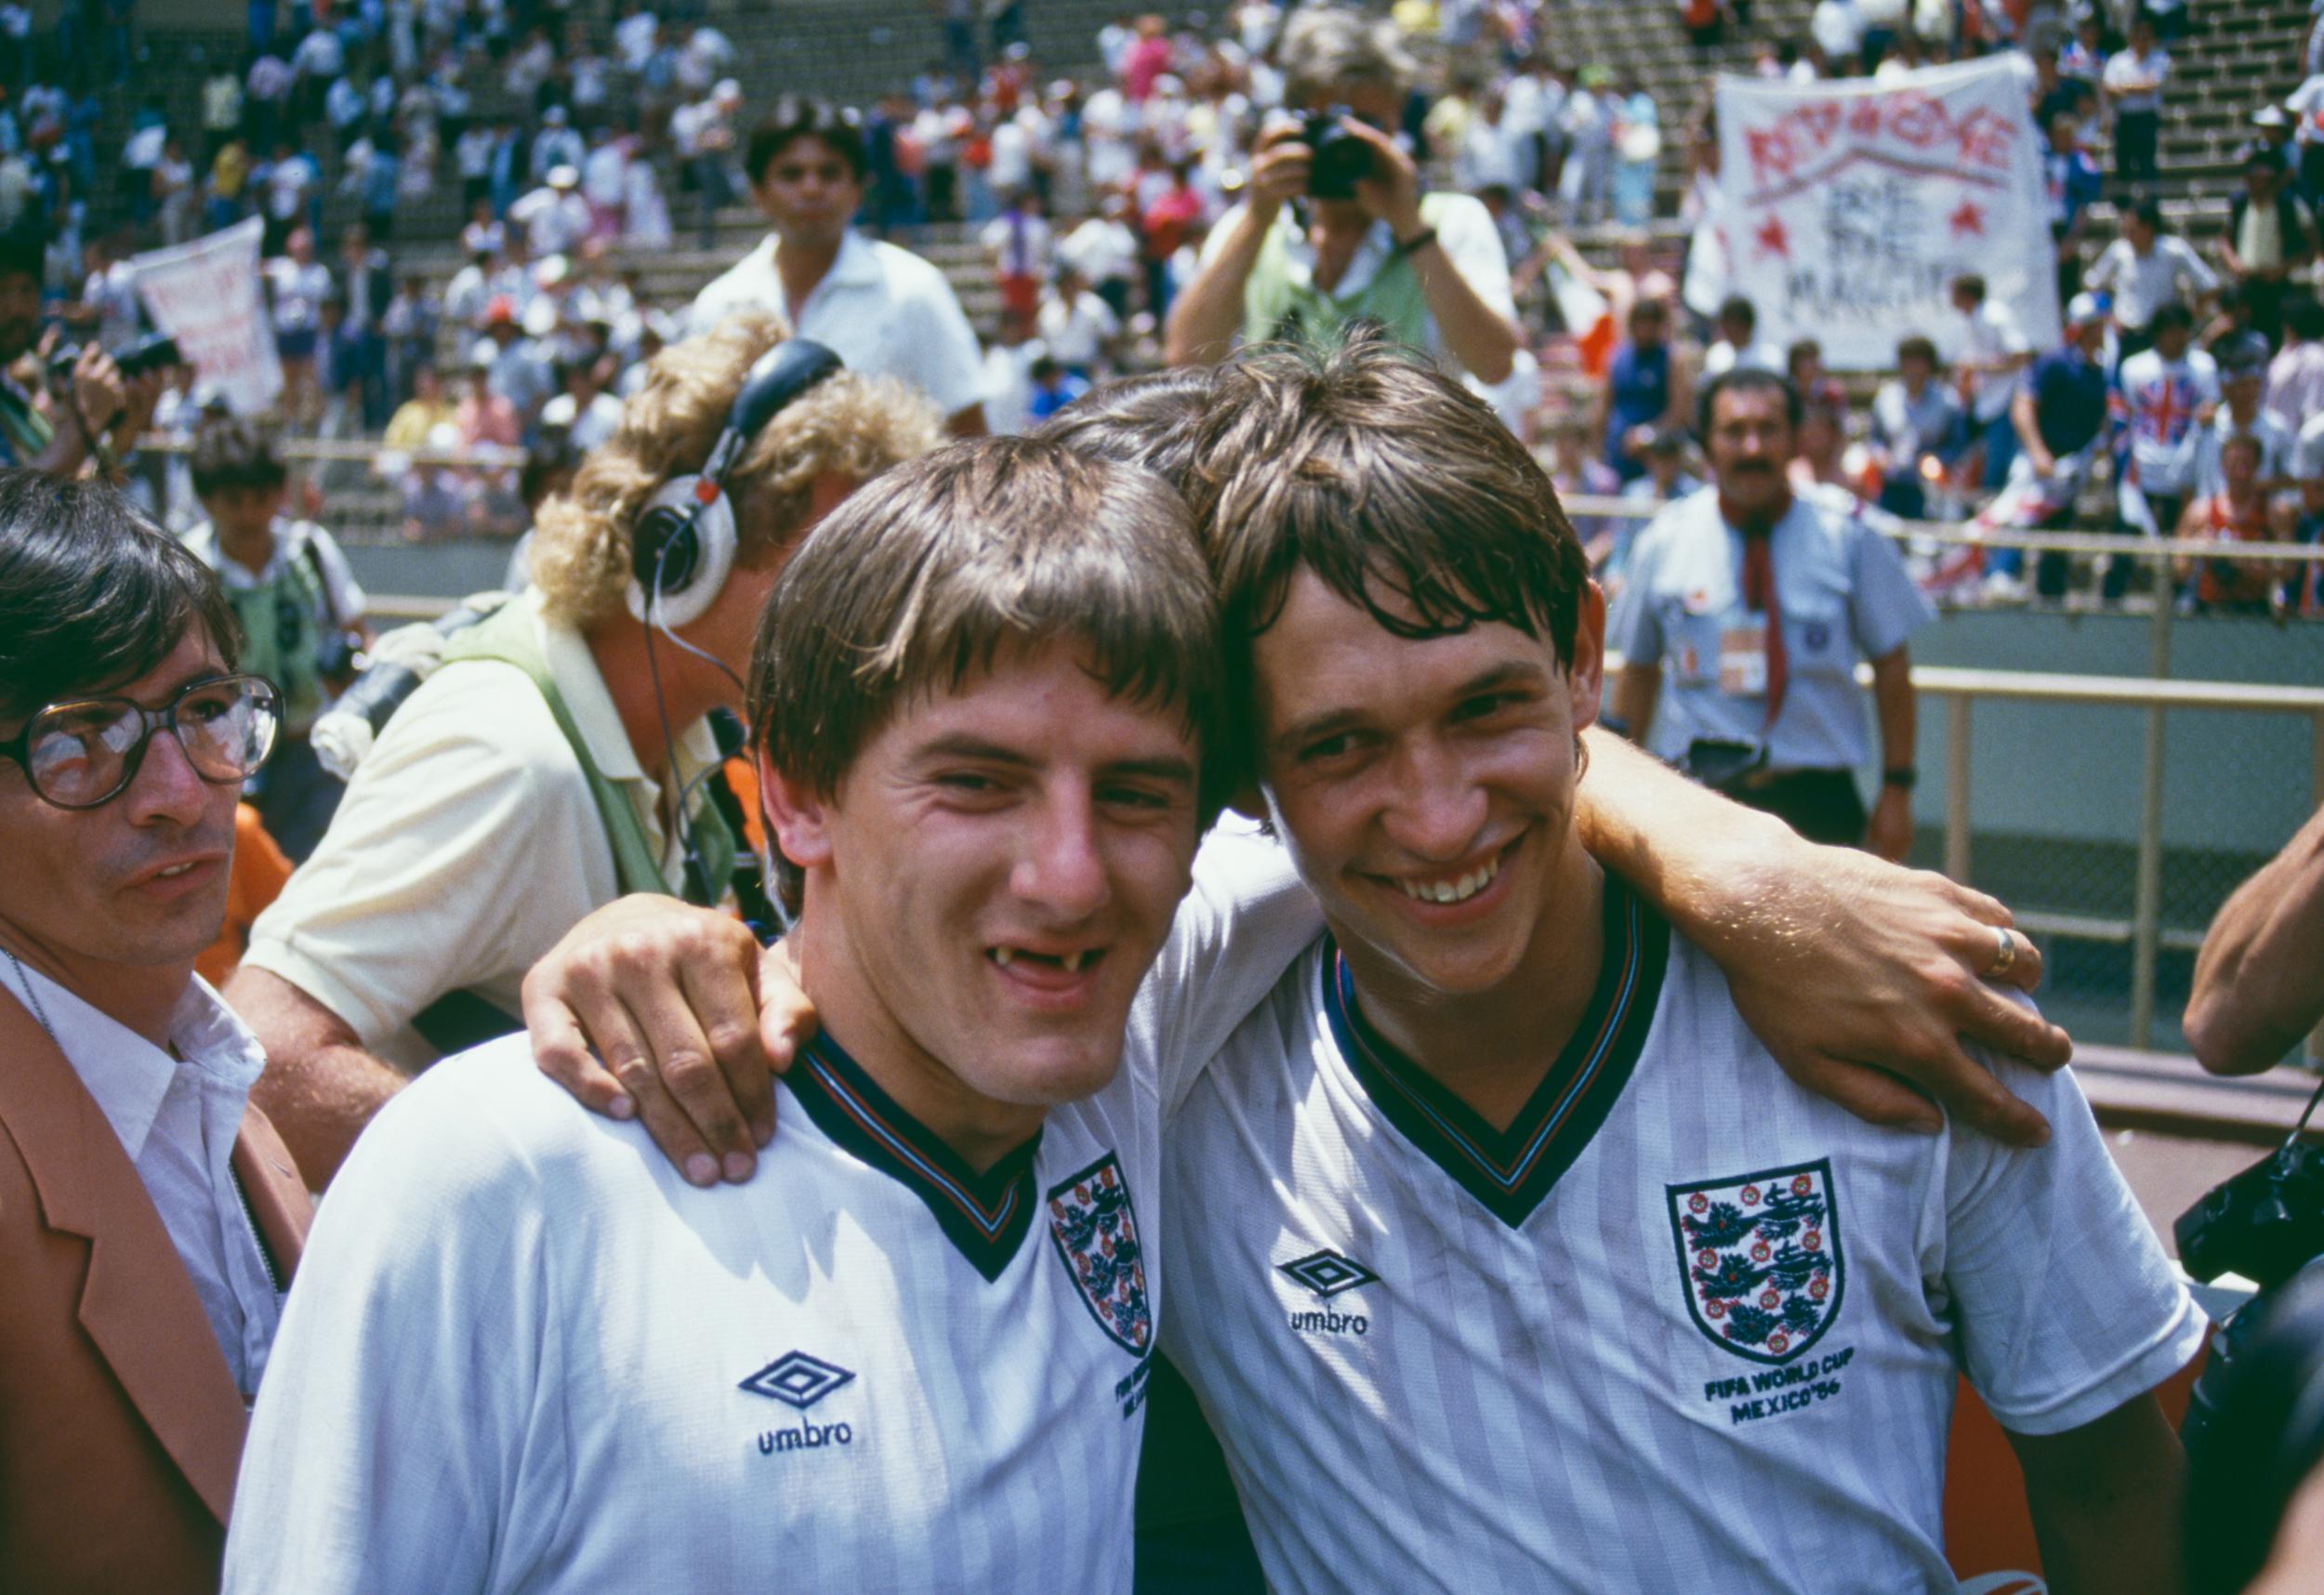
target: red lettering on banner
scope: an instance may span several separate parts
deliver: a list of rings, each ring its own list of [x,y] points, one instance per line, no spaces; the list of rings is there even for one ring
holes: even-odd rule
[[[1788,235],[1779,215],[1770,212],[1754,235],[1755,241],[1763,253],[1789,257]]]
[[[2000,168],[2009,165],[2012,144],[2017,133],[2016,126],[1980,106],[1955,125],[1954,137],[1963,162]]]
[[[1745,129],[1746,146],[1752,164],[1754,179],[1763,181],[1771,175],[1778,178],[1790,177],[1796,166],[1797,157],[1789,139],[1779,128]]]
[[[1828,146],[1839,129],[1842,114],[1841,105],[1836,101],[1808,102],[1798,107],[1792,113],[1819,149]]]
[[[1942,103],[1916,93],[1897,96],[1891,112],[1890,129],[1892,136],[1916,151],[1925,150],[1947,137],[1950,128],[1950,118]]]

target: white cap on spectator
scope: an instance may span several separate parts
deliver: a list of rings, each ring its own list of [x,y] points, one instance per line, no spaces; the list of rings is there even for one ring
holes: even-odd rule
[[[577,187],[579,180],[579,174],[576,168],[569,165],[561,164],[550,168],[547,174],[547,182],[552,189],[568,190]]]
[[[732,78],[720,79],[714,86],[711,98],[718,102],[733,105],[741,103],[743,93],[738,81]]]
[[[565,108],[561,104],[551,104],[543,113],[544,124],[552,126],[563,126],[568,119]]]
[[[2084,292],[2075,296],[2067,308],[2065,322],[2068,328],[2083,325],[2094,321],[2103,320],[2106,313],[2103,301],[2094,294]]]

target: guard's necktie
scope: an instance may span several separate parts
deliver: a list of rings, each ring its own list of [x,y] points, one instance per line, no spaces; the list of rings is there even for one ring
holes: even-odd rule
[[[1771,532],[1745,533],[1742,586],[1746,607],[1763,615],[1766,670],[1765,692],[1766,698],[1765,727],[1771,731],[1780,711],[1788,683],[1788,658],[1773,563]]]

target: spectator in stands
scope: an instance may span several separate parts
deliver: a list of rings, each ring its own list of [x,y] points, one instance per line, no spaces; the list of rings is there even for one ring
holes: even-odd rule
[[[1644,228],[1652,214],[1656,177],[1663,146],[1658,110],[1654,98],[1632,73],[1626,77],[1616,103],[1617,111],[1613,133],[1615,160],[1611,194],[1615,223],[1628,229]]]
[[[61,479],[75,478],[93,455],[109,472],[147,428],[165,383],[162,372],[149,372],[132,382],[125,379],[110,355],[97,341],[89,340],[66,378],[44,373],[47,391],[36,395],[9,373],[22,369],[40,335],[42,264],[40,247],[23,231],[0,236],[0,467],[27,467]]]
[[[2058,110],[2047,121],[2048,142],[2042,152],[2047,215],[2056,255],[2058,289],[2061,304],[2080,291],[2082,275],[2080,249],[2090,204],[2103,194],[2104,181],[2096,164],[2082,144],[2080,123],[2071,112]]]
[[[733,198],[733,167],[738,144],[733,120],[743,102],[738,82],[728,77],[718,82],[704,98],[680,106],[671,118],[671,137],[676,152],[683,162],[696,195],[698,206],[698,247],[706,252],[716,247],[716,216]]]
[[[1584,546],[1594,573],[1606,586],[1609,599],[1618,593],[1627,577],[1630,551],[1637,534],[1644,531],[1662,506],[1699,491],[1704,484],[1687,468],[1688,442],[1685,433],[1652,425],[1644,429],[1635,450],[1646,468],[1644,474],[1620,487],[1617,496],[1641,508],[1633,517],[1610,519]]]
[[[422,366],[431,366],[445,314],[444,306],[423,273],[408,272],[381,314],[379,326],[386,349],[388,386],[390,396],[398,402],[413,395],[413,374]]]
[[[1966,421],[1958,399],[1939,376],[1937,354],[1933,341],[1916,334],[1899,341],[1896,356],[1899,375],[1881,385],[1871,405],[1869,437],[1881,480],[1879,508],[1908,521],[1926,518],[1928,481],[1951,467],[1966,444]]]
[[[1583,66],[1574,88],[1566,97],[1559,117],[1565,150],[1559,186],[1560,218],[1565,227],[1584,226],[1605,219],[1610,202],[1617,112],[1610,71],[1601,63]]]
[[[287,247],[290,236],[315,205],[320,184],[320,171],[311,156],[295,149],[289,139],[276,139],[272,157],[251,174],[251,179],[263,195],[265,224],[262,252],[270,257],[282,254]]]
[[[1623,482],[1636,479],[1645,468],[1636,451],[1645,428],[1682,428],[1692,413],[1693,371],[1691,359],[1672,343],[1671,308],[1664,299],[1640,298],[1630,310],[1627,341],[1615,349],[1606,378],[1596,393],[1596,431],[1602,439],[1604,461]]]
[[[2304,294],[2288,299],[2283,303],[2284,342],[2271,362],[2263,399],[2264,405],[2296,434],[2310,415],[2324,415],[2324,304]]]
[[[1387,131],[1398,123],[1415,70],[1393,27],[1336,7],[1310,7],[1290,19],[1280,49],[1287,109],[1311,114],[1346,106],[1340,131],[1365,148],[1367,176],[1353,184],[1352,196],[1311,198],[1304,226],[1287,202],[1308,191],[1314,158],[1297,124],[1280,120],[1258,138],[1244,199],[1211,230],[1198,270],[1167,321],[1165,353],[1171,364],[1215,362],[1225,356],[1237,332],[1251,342],[1286,336],[1323,339],[1356,319],[1370,319],[1488,388],[1511,379],[1519,345],[1506,260],[1488,212],[1471,195],[1421,192],[1419,166]]]
[[[1054,250],[1053,233],[1047,218],[1040,214],[1037,199],[1027,188],[1004,194],[1002,212],[984,226],[978,238],[993,267],[1004,315],[1030,327],[1038,310],[1042,289],[1050,273]]]
[[[2068,524],[2105,432],[2109,413],[2108,380],[2101,360],[2106,338],[2106,316],[2095,297],[2085,292],[2067,306],[2065,345],[2037,359],[2013,402],[2012,415],[2021,451],[2013,465],[2008,494],[2024,505],[2015,518],[2028,527],[2053,529]],[[2037,589],[2045,600],[2064,597],[2070,563],[2066,555],[2043,553],[2037,568]],[[1998,550],[1991,563],[1995,597],[2023,592],[2016,577],[2020,562],[2014,550]]]
[[[164,143],[162,157],[152,173],[152,192],[162,243],[168,247],[190,242],[194,235],[200,197],[192,165],[187,158],[182,140],[172,134]]]
[[[1785,352],[1785,372],[1805,408],[1824,407],[1845,415],[1849,403],[1843,386],[1825,368],[1819,340],[1808,338],[1794,341]]]
[[[1069,231],[1057,248],[1060,260],[1076,270],[1118,317],[1126,320],[1130,312],[1134,279],[1138,270],[1139,240],[1129,225],[1130,203],[1125,194],[1115,191],[1104,195],[1098,213],[1088,217]]]
[[[1784,351],[1758,338],[1756,309],[1749,298],[1738,295],[1729,297],[1720,305],[1713,323],[1717,337],[1703,352],[1701,370],[1706,381],[1738,367],[1782,375],[1787,363]]]
[[[1122,333],[1122,323],[1110,306],[1085,283],[1079,272],[1070,266],[1061,267],[1054,285],[1040,306],[1035,328],[1049,353],[1069,373],[1087,380],[1097,380],[1109,374],[1113,363],[1111,350]]]
[[[2172,299],[2182,299],[2197,310],[2220,285],[2217,276],[2183,238],[2166,231],[2159,202],[2142,196],[2121,213],[2119,236],[2099,256],[2083,279],[2088,289],[2111,295],[2119,360],[2150,346],[2148,324],[2157,308]]]
[[[622,403],[606,390],[618,372],[618,359],[610,352],[563,367],[561,390],[543,406],[540,418],[541,430],[562,432],[577,451],[587,455],[610,441],[622,417]]]
[[[822,100],[786,95],[750,136],[746,162],[751,192],[773,227],[767,239],[697,296],[691,314],[696,333],[707,332],[731,314],[755,306],[782,313],[799,336],[827,344],[859,374],[897,376],[925,393],[945,413],[955,435],[978,435],[984,428],[980,384],[982,362],[975,337],[947,281],[935,267],[892,244],[864,237],[850,223],[863,204],[865,165],[861,135],[853,120]]]
[[[557,387],[551,365],[535,338],[528,335],[509,299],[497,297],[486,311],[483,341],[478,345],[478,355],[488,362],[490,389],[507,402],[519,420],[522,432],[528,436],[542,406]]]
[[[2262,444],[2258,437],[2244,431],[2228,437],[2219,449],[2216,488],[2188,504],[2177,530],[2180,537],[2190,540],[2227,543],[2269,541],[2267,495],[2261,487]],[[2199,613],[2265,615],[2279,611],[2283,602],[2283,571],[2273,563],[2207,557],[2179,560],[2177,567],[2180,581],[2192,581],[2196,607]]]
[[[382,436],[382,449],[405,454],[432,446],[439,428],[457,428],[457,408],[445,395],[440,372],[432,362],[422,360],[409,367],[410,397],[393,413]]]
[[[2106,61],[2100,82],[2112,112],[2116,181],[2124,187],[2152,181],[2159,174],[2157,156],[2163,91],[2171,68],[2170,57],[2159,45],[2154,22],[2143,7],[2130,23],[2128,46]]]
[[[1170,164],[1157,191],[1143,204],[1140,218],[1142,264],[1145,272],[1147,307],[1159,322],[1168,317],[1178,288],[1177,268],[1180,253],[1194,237],[1205,211],[1205,200],[1193,185],[1193,163],[1181,161]]]
[[[1089,390],[1089,382],[1066,370],[1057,360],[1045,352],[1034,357],[1028,368],[1030,392],[1026,407],[1028,420],[1035,425],[1044,422]]]
[[[2255,334],[2247,334],[2234,343],[2221,346],[2216,352],[2222,403],[2197,441],[2195,491],[2207,496],[2217,496],[2225,491],[2222,446],[2238,435],[2253,437],[2260,450],[2258,480],[2261,492],[2271,494],[2289,484],[2297,433],[2262,404],[2269,359],[2267,345]]]
[[[2291,277],[2304,272],[2316,257],[2317,243],[2311,213],[2291,191],[2288,173],[2281,155],[2256,149],[2244,156],[2242,165],[2243,189],[2231,203],[2226,231],[2220,240],[2220,258],[2229,280],[2241,285],[2251,314],[2251,326],[2275,346],[2282,337],[2282,303]]]
[[[1911,843],[1915,707],[1906,639],[1933,615],[1891,542],[1857,516],[1792,494],[1786,469],[1800,415],[1797,397],[1782,375],[1745,366],[1712,379],[1703,392],[1702,428],[1716,488],[1668,506],[1632,547],[1628,581],[1609,620],[1606,645],[1625,657],[1612,697],[1619,730],[1645,743],[1660,704],[1672,723],[1655,743],[1710,770],[1701,744],[1739,746],[1747,757],[1718,784],[1736,798],[1780,816],[1804,837],[1901,859]],[[1858,658],[1870,661],[1883,777],[1879,800],[1868,817],[1855,774],[1868,760],[1865,695],[1854,677]],[[1663,692],[1665,660],[1673,662],[1667,701]]]
[[[2001,487],[2015,452],[2015,435],[2009,410],[2020,372],[2031,362],[2031,346],[2008,305],[1990,297],[1983,276],[1968,272],[1954,279],[1949,288],[1950,302],[1964,323],[1954,360],[1973,442],[1981,447],[1980,484],[1988,492]]]
[[[468,638],[389,722],[356,771],[324,844],[255,928],[231,1000],[270,1048],[260,1100],[283,1105],[285,1135],[311,1183],[324,1183],[370,1114],[436,1053],[515,1024],[521,977],[582,915],[625,890],[690,891],[700,901],[724,897],[733,853],[706,794],[669,823],[694,776],[719,758],[705,715],[732,703],[761,603],[789,546],[860,481],[934,444],[936,417],[897,385],[841,373],[795,399],[748,445],[728,479],[740,554],[704,613],[673,628],[691,647],[660,646],[627,607],[634,522],[671,476],[699,468],[722,428],[745,374],[782,336],[772,317],[737,312],[714,332],[666,350],[613,441],[588,460],[572,493],[544,507],[530,552],[531,588]]]
[[[333,291],[331,270],[315,257],[312,233],[303,225],[297,225],[285,236],[285,254],[266,263],[265,271],[271,324],[284,377],[283,409],[294,426],[312,426],[319,410],[314,367],[320,332],[321,304]]]
[[[1619,492],[1623,481],[1596,451],[1597,438],[1586,415],[1567,410],[1552,420],[1547,429],[1552,456],[1546,466],[1553,486],[1563,500],[1578,495],[1612,496]]]
[[[288,516],[289,473],[266,432],[253,422],[225,417],[205,421],[195,434],[191,461],[194,491],[206,519],[186,535],[186,546],[220,578],[243,638],[242,667],[273,681],[282,693],[282,739],[257,778],[252,798],[270,834],[295,862],[309,856],[328,824],[341,788],[319,766],[306,737],[314,720],[350,677],[354,652],[370,642],[366,598],[332,535],[313,521]]]
[[[593,219],[588,203],[579,192],[579,173],[574,165],[561,164],[548,169],[542,185],[525,194],[508,209],[508,223],[525,230],[528,251],[537,258],[566,255],[577,250],[589,235]]]
[[[2173,535],[2195,483],[2198,444],[2219,405],[2221,385],[2211,355],[2191,348],[2194,317],[2184,304],[2173,300],[2158,309],[2152,321],[2153,347],[2123,360],[2117,374],[2126,442],[2118,458],[2118,500],[2124,528],[2152,537]],[[2109,601],[2121,597],[2133,561],[2116,558],[2107,564],[2101,594]]]

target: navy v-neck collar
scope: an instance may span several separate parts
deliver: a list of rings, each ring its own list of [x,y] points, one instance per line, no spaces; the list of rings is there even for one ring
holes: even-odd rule
[[[1030,1226],[1036,1206],[1032,1165],[1041,1139],[1039,1131],[980,1175],[896,1102],[828,1035],[817,1035],[801,1051],[798,1064],[784,1079],[818,1127],[846,1151],[908,1187],[926,1205],[951,1243],[988,1283],[997,1278],[1016,1254]]]
[[[1669,926],[1611,873],[1603,891],[1604,953],[1596,985],[1575,1032],[1531,1097],[1506,1130],[1497,1128],[1381,1037],[1361,1013],[1352,970],[1336,943],[1327,938],[1321,969],[1322,997],[1334,1039],[1358,1085],[1393,1127],[1450,1178],[1512,1229],[1523,1224],[1593,1138],[1628,1082],[1651,1025],[1668,961]]]

